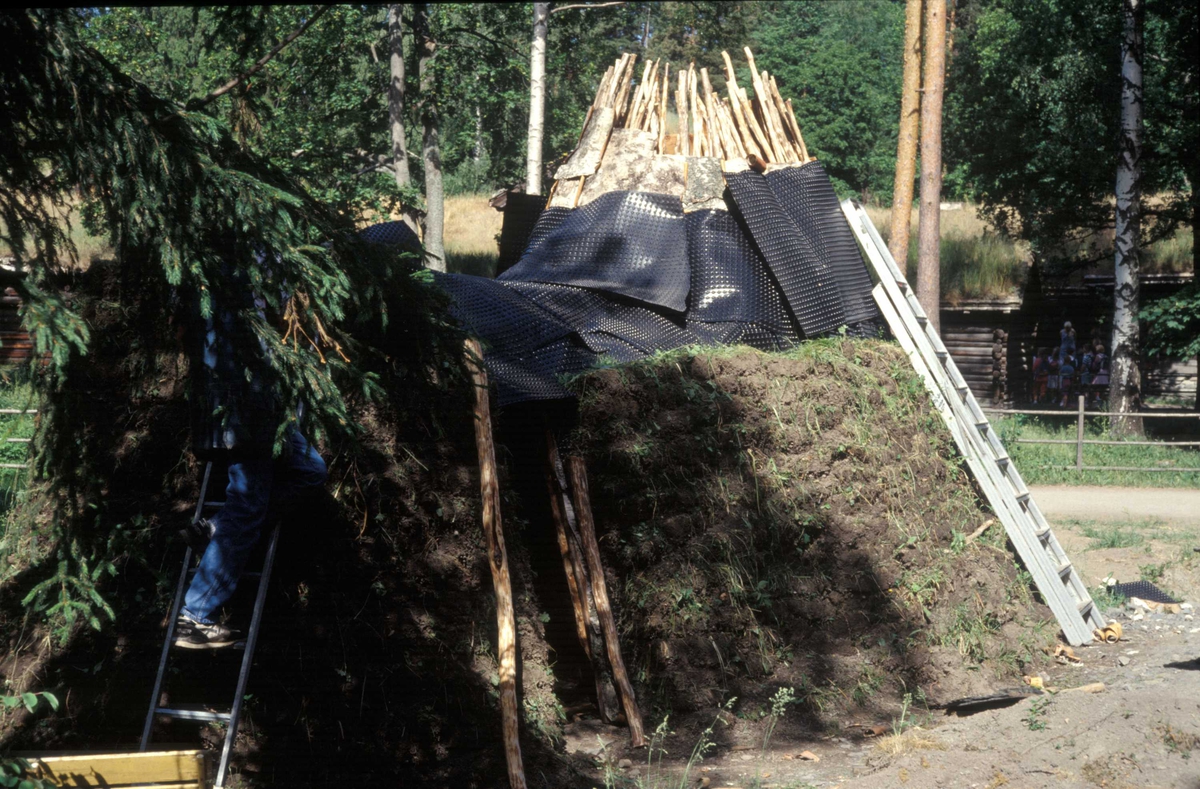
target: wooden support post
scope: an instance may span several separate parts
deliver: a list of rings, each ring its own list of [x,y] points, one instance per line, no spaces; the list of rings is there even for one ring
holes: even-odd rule
[[[599,618],[591,591],[590,581],[579,537],[571,521],[556,443],[552,431],[546,430],[545,474],[550,497],[551,513],[575,614],[577,637],[589,660],[595,678],[597,705],[602,720],[606,723],[615,723],[619,714],[619,706],[611,672],[604,651],[604,641]]]
[[[516,662],[517,658],[515,616],[510,577],[502,528],[499,491],[489,404],[488,378],[482,362],[482,350],[477,340],[469,338],[465,344],[475,397],[474,420],[482,499],[482,516],[486,547],[497,603],[498,651],[500,686],[499,691],[504,745],[510,789],[526,789],[526,784],[518,734],[518,703],[516,689]]]
[[[584,460],[579,457],[567,457],[566,462],[567,472],[570,480],[574,505],[588,567],[593,594],[600,619],[609,660],[627,719],[633,747],[641,747],[645,745],[643,724],[634,693],[621,654],[617,632],[609,601],[591,509]]]
[[[1079,472],[1083,470],[1083,444],[1085,428],[1085,413],[1086,395],[1079,395],[1078,400],[1077,432],[1076,449],[1076,468]]]

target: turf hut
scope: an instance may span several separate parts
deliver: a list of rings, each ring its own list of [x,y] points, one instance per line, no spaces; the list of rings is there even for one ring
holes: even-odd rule
[[[715,92],[707,69],[676,70],[663,61],[637,65],[635,55],[625,55],[606,72],[587,117],[578,147],[558,172],[547,202],[533,223],[513,217],[514,223],[530,228],[520,256],[494,280],[455,274],[438,275],[438,281],[455,298],[454,314],[485,343],[487,367],[498,388],[499,405],[569,397],[558,376],[588,369],[602,359],[625,363],[661,351],[696,344],[745,344],[772,351],[847,328],[851,335],[875,335],[878,312],[870,294],[870,278],[823,167],[809,155],[794,114],[767,72],[758,72],[748,49],[753,97],[737,84],[732,62],[726,55],[726,95]]]

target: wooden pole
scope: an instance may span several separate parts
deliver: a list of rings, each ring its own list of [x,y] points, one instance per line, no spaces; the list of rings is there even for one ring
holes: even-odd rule
[[[659,133],[657,151],[660,154],[664,153],[664,142],[666,134],[666,127],[668,98],[670,90],[670,67],[669,63],[665,63],[663,68],[662,87],[658,110],[659,120]]]
[[[785,162],[784,153],[780,148],[777,139],[780,131],[775,128],[769,108],[770,99],[767,93],[762,76],[757,70],[752,51],[747,47],[743,47],[752,76],[752,81],[763,122],[763,127],[773,147],[773,162]]]
[[[809,155],[805,144],[796,118],[791,99],[786,99],[785,104],[789,114],[789,121],[793,126],[799,145],[802,163],[806,163],[812,159]]]
[[[945,67],[946,7],[944,3],[928,0],[924,10],[924,52],[920,123],[920,199],[918,237],[918,263],[916,295],[934,330],[940,332],[940,199],[942,183],[942,119]]]
[[[890,228],[889,250],[902,269],[906,271],[910,231],[911,213],[916,172],[920,108],[921,58],[920,44],[921,40],[922,0],[907,0],[903,61],[903,72],[897,157]]]
[[[747,155],[755,155],[761,157],[762,153],[755,141],[747,123],[739,93],[740,93],[731,59],[727,52],[722,51],[722,56],[726,67],[727,89],[730,99],[730,105],[734,120],[738,130],[741,144]]]
[[[604,641],[599,618],[591,591],[590,581],[579,537],[571,522],[556,443],[552,431],[546,430],[546,458],[545,470],[553,520],[575,614],[577,636],[592,666],[596,688],[597,706],[602,720],[607,723],[615,722],[620,711],[611,671],[604,651]]]
[[[679,119],[679,152],[686,157],[691,155],[690,145],[689,118],[687,96],[687,71],[680,71],[677,75],[678,90],[676,94],[676,102]]]
[[[487,373],[482,364],[482,350],[477,340],[469,338],[465,344],[475,397],[474,420],[482,499],[482,517],[486,548],[497,602],[498,650],[503,738],[510,789],[526,789],[526,784],[519,741],[519,712],[516,688],[516,662],[517,658],[515,616],[511,583],[502,528],[499,491],[490,414]]]
[[[606,587],[590,504],[585,464],[581,457],[567,457],[566,462],[576,514],[588,567],[593,594],[600,619],[609,660],[627,719],[633,748],[645,746],[643,724],[634,693],[621,654],[617,632]]]

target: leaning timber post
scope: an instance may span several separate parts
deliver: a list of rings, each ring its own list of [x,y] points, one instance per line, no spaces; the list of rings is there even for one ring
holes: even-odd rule
[[[565,459],[571,486],[575,509],[589,571],[592,589],[601,623],[607,652],[629,727],[632,747],[642,747],[645,743],[643,724],[634,693],[621,655],[617,632],[606,587],[590,504],[586,471],[583,459],[579,457],[569,457]]]
[[[618,719],[619,708],[612,675],[604,651],[604,641],[582,549],[568,509],[565,491],[565,478],[561,476],[559,456],[553,432],[547,429],[545,475],[550,498],[551,512],[575,615],[577,636],[593,670],[598,708],[602,722],[613,723]]]
[[[482,350],[477,340],[469,338],[465,344],[475,398],[474,419],[482,498],[482,516],[485,541],[497,604],[498,646],[500,701],[505,755],[511,789],[525,789],[526,785],[519,742],[518,711],[516,688],[516,630],[512,590],[503,534],[492,427],[490,418],[488,378],[482,363]]]

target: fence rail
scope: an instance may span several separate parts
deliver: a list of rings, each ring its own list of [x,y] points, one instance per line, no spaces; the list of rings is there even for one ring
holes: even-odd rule
[[[37,415],[38,409],[20,409],[0,408],[0,416],[4,416]],[[0,463],[0,469],[10,469],[21,470],[29,468],[27,463]],[[32,440],[28,438],[10,438],[3,440],[7,443],[11,443],[30,444]]]
[[[1085,411],[1086,397],[1081,394],[1078,399],[1078,407],[1076,412],[1027,409],[983,408],[984,413],[1007,415],[1057,416],[1076,416],[1076,439],[1016,439],[1015,443],[1030,444],[1072,445],[1076,447],[1075,465],[1049,466],[1045,468],[1082,471],[1124,471],[1166,473],[1200,473],[1200,468],[1177,467],[1089,466],[1083,464],[1083,446],[1088,445],[1133,446],[1175,446],[1182,447],[1195,446],[1200,447],[1200,441],[1146,441],[1140,440],[1120,441],[1084,438],[1085,418],[1110,416],[1116,417],[1200,419],[1200,413],[1137,413],[1133,414],[1103,411]]]

